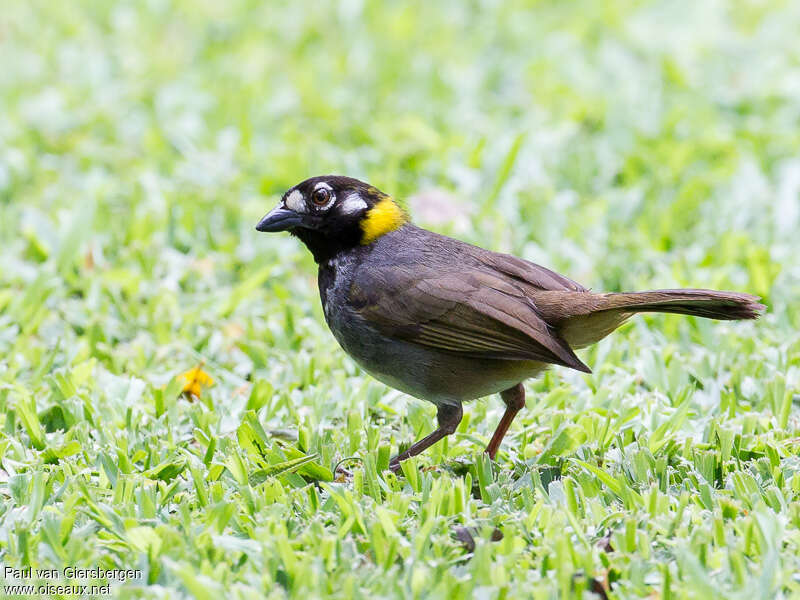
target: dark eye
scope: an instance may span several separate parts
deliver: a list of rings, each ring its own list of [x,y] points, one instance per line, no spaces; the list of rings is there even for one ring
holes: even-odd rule
[[[325,188],[320,188],[315,190],[312,194],[312,201],[318,206],[322,206],[328,203],[330,199],[331,194],[329,190]]]

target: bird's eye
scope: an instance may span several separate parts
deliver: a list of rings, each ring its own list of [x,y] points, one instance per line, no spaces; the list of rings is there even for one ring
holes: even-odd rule
[[[318,206],[322,206],[328,203],[331,194],[329,190],[325,188],[319,188],[314,191],[312,195],[312,201]]]

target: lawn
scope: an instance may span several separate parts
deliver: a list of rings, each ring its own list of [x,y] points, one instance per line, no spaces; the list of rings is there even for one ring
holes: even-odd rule
[[[800,598],[800,76],[800,3],[782,0],[729,2],[557,1],[384,2],[375,0],[269,2],[162,0],[136,2],[9,0],[0,13],[0,562],[7,585],[102,585],[119,598],[763,598]],[[398,477],[385,470],[389,457],[435,427],[435,407],[385,387],[366,375],[339,348],[323,321],[313,260],[296,239],[256,233],[254,226],[289,186],[322,172],[354,175],[405,201],[420,225],[548,266],[600,291],[706,286],[761,294],[769,311],[759,322],[714,322],[678,316],[640,316],[580,356],[595,371],[589,375],[557,368],[526,384],[528,399],[493,465],[481,453],[503,411],[498,397],[468,403],[458,433],[406,464]],[[353,477],[334,474],[340,461]]]

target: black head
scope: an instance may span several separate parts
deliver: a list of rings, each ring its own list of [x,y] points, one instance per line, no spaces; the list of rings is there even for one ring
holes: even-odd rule
[[[310,178],[289,189],[283,196],[279,205],[264,217],[255,228],[259,231],[266,232],[288,231],[305,243],[318,263],[330,259],[340,251],[357,246],[371,243],[382,235],[400,227],[408,220],[406,214],[390,197],[371,185],[350,177],[330,175]]]

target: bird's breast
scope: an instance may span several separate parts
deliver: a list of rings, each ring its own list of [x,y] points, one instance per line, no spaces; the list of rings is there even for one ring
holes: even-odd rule
[[[321,265],[319,277],[320,294],[327,324],[340,345],[366,372],[385,384],[415,397],[439,404],[456,404],[502,391],[529,377],[533,376],[545,368],[545,364],[529,361],[487,360],[445,352],[384,335],[364,319],[350,301],[349,292],[355,266],[352,262],[340,259],[338,263]]]

